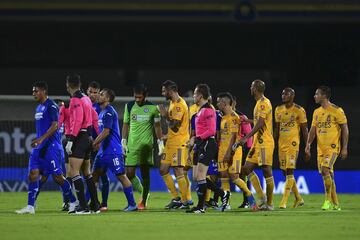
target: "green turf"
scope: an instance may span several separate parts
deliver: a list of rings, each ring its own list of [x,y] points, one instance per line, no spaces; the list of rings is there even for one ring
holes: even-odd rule
[[[128,240],[137,239],[179,239],[183,240],[192,239],[226,240],[231,239],[265,239],[283,238],[292,239],[360,239],[360,195],[340,195],[342,211],[331,211],[327,212],[320,210],[323,200],[323,195],[312,195],[304,196],[305,206],[297,209],[277,210],[270,212],[250,212],[236,209],[241,200],[241,194],[233,194],[231,202],[233,210],[223,213],[212,210],[207,211],[206,214],[196,215],[187,214],[179,210],[167,211],[162,208],[168,203],[170,195],[166,193],[152,193],[150,200],[150,209],[143,212],[124,213],[118,210],[126,206],[125,200],[122,193],[111,193],[109,201],[109,212],[96,215],[77,216],[69,215],[58,210],[61,204],[61,197],[59,192],[42,192],[39,198],[37,210],[35,215],[16,215],[13,211],[24,206],[26,202],[26,193],[0,193],[0,239],[46,239],[50,240],[61,239],[77,239],[81,240],[100,239],[124,239]],[[275,204],[280,202],[280,196],[275,196]]]

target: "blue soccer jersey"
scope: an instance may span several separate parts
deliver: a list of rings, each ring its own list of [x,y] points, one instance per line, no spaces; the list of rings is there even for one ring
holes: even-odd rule
[[[101,133],[105,128],[106,128],[110,130],[109,134],[101,143],[100,148],[98,152],[99,155],[122,155],[121,140],[121,139],[118,120],[118,115],[115,109],[110,105],[107,106],[107,107],[100,112],[99,119],[99,128]]]
[[[101,109],[100,105],[97,103],[93,103],[92,106],[94,110],[95,110],[98,115],[100,115]],[[93,139],[96,139],[97,135],[96,130],[93,128],[92,127],[91,135]]]

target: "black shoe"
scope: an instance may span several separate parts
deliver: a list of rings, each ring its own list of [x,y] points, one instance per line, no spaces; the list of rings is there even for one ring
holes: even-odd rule
[[[75,212],[75,214],[83,215],[88,214],[90,214],[90,210],[89,210],[88,206],[82,207],[83,206],[78,206]]]
[[[183,202],[179,208],[180,209],[190,209],[190,203],[186,202],[184,204]]]
[[[175,209],[179,208],[182,204],[180,197],[179,197],[172,199],[170,203],[164,207],[166,208],[164,209]]]
[[[100,213],[100,210],[101,206],[99,202],[93,203],[92,201],[90,204],[90,212],[96,214]]]
[[[245,209],[250,208],[250,203],[246,201],[245,201],[237,208],[244,208]]]
[[[205,206],[208,208],[214,208],[218,207],[217,201],[216,203],[214,199],[210,199],[210,200],[205,202]]]
[[[193,213],[198,214],[205,213],[204,209],[196,207],[194,207],[186,211],[186,213]]]
[[[61,211],[69,211],[69,203],[63,203]]]
[[[224,191],[224,196],[223,194],[221,201],[222,199],[222,208],[221,212],[222,210],[223,212],[229,203],[229,199],[231,194],[230,191]]]

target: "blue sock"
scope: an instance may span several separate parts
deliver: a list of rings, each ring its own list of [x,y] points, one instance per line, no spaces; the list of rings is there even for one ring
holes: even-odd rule
[[[34,181],[36,182],[29,182],[28,187],[28,205],[34,206],[35,204],[37,193],[39,190],[39,181]]]
[[[85,194],[85,199],[87,203],[89,202],[91,198],[89,189],[90,188],[86,187]]]
[[[64,199],[67,199],[72,203],[76,201],[76,199],[72,192],[70,183],[65,179],[64,180],[64,184],[61,186],[60,186],[62,190]]]
[[[102,188],[101,186],[102,198],[102,203],[107,205],[107,204],[109,193],[110,184],[109,179],[106,173],[102,176],[101,175]]]
[[[38,190],[35,197],[35,201],[37,200],[39,193],[40,195],[40,190],[42,187],[44,183],[40,180],[42,179],[39,179],[38,182]]]
[[[136,204],[134,199],[132,186],[131,186],[127,188],[123,188],[123,190],[127,199],[129,207],[130,206],[135,206]]]
[[[247,197],[248,201],[249,201],[250,205],[252,205],[256,204],[256,200],[254,199],[253,195],[251,195]]]

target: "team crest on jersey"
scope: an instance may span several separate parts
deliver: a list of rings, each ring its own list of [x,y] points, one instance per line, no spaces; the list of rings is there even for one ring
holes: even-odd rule
[[[266,106],[262,105],[260,106],[261,110],[264,110],[266,108],[264,107]]]
[[[298,144],[294,141],[293,140],[292,144],[294,147]]]
[[[261,145],[263,143],[263,139],[262,138],[258,138],[260,139],[258,140]]]
[[[180,107],[176,107],[177,112],[181,112],[181,108]]]
[[[149,112],[149,109],[148,108],[144,108],[144,112],[147,113]]]
[[[331,146],[334,150],[336,148],[336,144],[331,144]]]
[[[137,115],[133,114],[131,118],[133,119],[131,120],[137,120]]]
[[[331,122],[331,116],[329,114],[327,117],[327,121],[326,119],[327,122]]]

